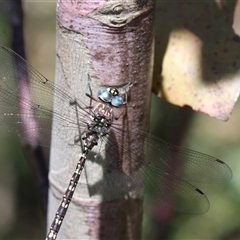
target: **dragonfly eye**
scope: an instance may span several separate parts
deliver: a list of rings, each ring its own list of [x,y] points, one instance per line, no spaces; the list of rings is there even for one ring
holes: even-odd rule
[[[112,97],[111,93],[106,89],[101,89],[98,94],[98,98],[104,102],[110,102]]]
[[[111,105],[115,107],[119,107],[123,105],[123,101],[122,97],[118,96],[114,96],[116,97],[113,97],[111,101]]]

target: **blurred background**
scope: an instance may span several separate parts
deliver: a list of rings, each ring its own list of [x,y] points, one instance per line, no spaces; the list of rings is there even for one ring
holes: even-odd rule
[[[174,142],[184,134],[183,146],[214,156],[226,162],[231,168],[233,172],[233,178],[228,184],[214,185],[193,184],[198,187],[208,196],[211,206],[209,211],[202,215],[195,215],[176,213],[168,221],[164,229],[163,239],[240,239],[240,235],[237,235],[240,230],[240,177],[238,173],[240,169],[240,123],[240,102],[236,104],[230,120],[224,123],[200,113],[194,112],[189,108],[180,108],[167,103],[153,95],[151,111],[151,132],[169,142]],[[15,136],[8,133],[0,127],[0,225],[0,239],[45,239],[45,220],[41,212],[40,203],[34,177],[26,160],[26,156],[21,147],[21,143]],[[35,1],[23,1],[25,24],[25,40],[27,56],[27,61],[48,79],[54,80],[55,62],[55,41],[56,1]],[[156,233],[159,229],[154,212],[154,207],[146,205],[143,226],[143,239],[156,239]],[[9,17],[0,3],[0,28],[0,43],[7,46],[11,37],[11,31],[9,27]]]

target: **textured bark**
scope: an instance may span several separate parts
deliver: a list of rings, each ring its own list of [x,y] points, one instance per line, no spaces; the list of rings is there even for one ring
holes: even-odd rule
[[[148,131],[149,110],[151,90],[152,66],[153,38],[153,1],[138,1],[124,4],[117,1],[69,1],[62,0],[58,2],[57,50],[56,83],[66,91],[87,104],[89,100],[85,95],[88,82],[88,73],[91,77],[91,88],[95,97],[101,85],[116,86],[130,82],[135,83],[130,92],[130,99],[124,110],[118,109],[116,115],[120,116],[118,122],[126,129],[131,129],[131,133],[140,130]],[[102,174],[101,166],[91,161],[87,161],[85,169],[82,175],[65,219],[58,235],[58,239],[141,239],[142,212],[142,202],[141,198],[112,200],[108,183]],[[67,140],[61,144],[61,148],[51,149],[50,182],[48,223],[50,224],[64,192],[67,186],[80,154],[81,150],[76,148],[76,152],[66,146]],[[132,148],[142,150],[134,136],[127,136],[123,139],[117,139],[121,142],[130,144]],[[123,168],[125,172],[130,172],[128,159],[123,159]],[[89,184],[88,178],[90,174],[94,175]],[[63,111],[68,108],[63,106]],[[55,106],[60,102],[54,102]],[[102,191],[98,192],[101,187]]]

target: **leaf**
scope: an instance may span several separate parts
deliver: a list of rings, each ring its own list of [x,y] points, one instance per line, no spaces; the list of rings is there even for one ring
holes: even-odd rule
[[[234,0],[224,4],[217,4],[213,1],[187,2],[174,2],[174,4],[162,4],[157,8],[164,15],[157,21],[162,21],[166,17],[170,22],[165,21],[165,26],[157,25],[157,31],[162,27],[160,32],[163,34],[165,29],[169,34],[162,62],[162,71],[161,73],[156,70],[159,66],[161,58],[157,57],[155,63],[155,75],[154,90],[157,94],[171,103],[179,106],[190,105],[195,111],[203,112],[209,115],[225,121],[227,121],[238,98],[240,89],[240,44],[235,39],[235,35],[232,29],[232,24],[234,5]],[[163,43],[158,33],[156,33],[156,41],[158,45]],[[157,54],[157,50],[164,51],[157,45],[155,53]]]

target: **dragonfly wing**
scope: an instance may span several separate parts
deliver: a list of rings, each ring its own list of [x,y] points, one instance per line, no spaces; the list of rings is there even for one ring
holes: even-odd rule
[[[146,200],[150,199],[150,200],[154,197],[158,206],[163,205],[174,209],[179,211],[194,214],[201,214],[206,213],[209,209],[210,205],[208,200],[206,196],[202,191],[191,184],[175,176],[162,172],[160,172],[153,167],[149,167],[146,171],[145,177],[146,185],[145,195]]]
[[[113,189],[116,193],[111,196],[112,199],[125,198],[129,197],[133,198],[150,200],[153,196],[158,199],[157,204],[172,207],[179,211],[197,214],[207,212],[209,208],[209,201],[203,192],[177,176],[175,176],[166,172],[158,166],[150,161],[145,160],[145,158],[150,156],[138,153],[143,153],[143,148],[139,149],[132,149],[122,148],[117,139],[116,132],[110,132],[106,142],[107,146],[106,151],[106,157],[97,159],[97,163],[102,166],[105,171],[103,175],[109,184],[109,188]],[[155,156],[150,154],[151,158]]]
[[[228,182],[232,177],[232,171],[226,163],[221,160],[206,154],[192,150],[184,148],[179,147],[168,143],[145,132],[140,132],[139,135],[141,138],[145,138],[145,150],[146,158],[153,164],[159,167],[159,169],[175,175],[187,181],[190,181],[204,183],[221,183]]]
[[[62,147],[63,141],[66,141],[65,147],[72,147],[74,144],[74,139],[79,138],[79,126],[86,126],[85,120],[81,121],[86,117],[87,110],[83,107],[69,104],[76,99],[60,87],[48,80],[30,65],[22,58],[10,49],[0,45],[0,124],[5,125],[8,130],[16,134],[23,139],[29,142],[45,146]],[[51,136],[56,134],[56,138],[51,143]],[[53,97],[56,102],[54,110],[53,108]],[[77,122],[76,117],[78,114],[79,122]],[[52,128],[52,120],[55,122]]]

